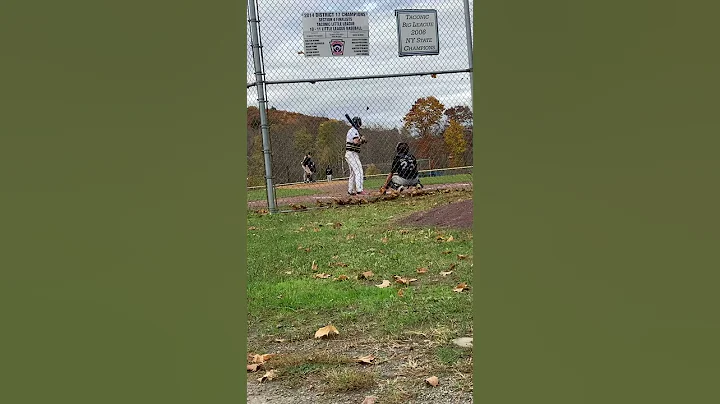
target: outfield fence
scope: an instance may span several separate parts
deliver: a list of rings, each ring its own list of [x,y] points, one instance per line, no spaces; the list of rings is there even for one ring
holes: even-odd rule
[[[330,167],[333,177],[332,186],[316,187],[319,192],[342,195],[348,191],[348,177],[357,172],[368,178],[384,178],[389,171],[397,143],[406,142],[417,159],[421,176],[472,184],[473,149],[472,126],[472,0],[393,0],[378,2],[333,0],[292,2],[267,0],[248,0],[248,137],[248,190],[266,188],[266,206],[271,213],[278,210],[278,191],[284,187],[312,186],[327,179],[324,171]],[[363,119],[360,131],[367,140],[359,154],[361,170],[352,168],[345,156],[345,140],[350,127],[345,114]],[[308,152],[316,166],[315,183],[304,184],[301,162]]]

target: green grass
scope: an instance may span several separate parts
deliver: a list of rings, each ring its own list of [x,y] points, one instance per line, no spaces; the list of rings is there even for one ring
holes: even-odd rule
[[[294,197],[297,196],[313,195],[317,193],[317,190],[313,188],[292,188],[276,187],[276,198]],[[260,189],[256,189],[248,190],[247,199],[248,202],[254,201],[265,200],[267,197],[267,193],[265,187]]]
[[[453,292],[453,286],[465,281],[472,287],[472,235],[470,231],[409,228],[394,221],[410,213],[470,197],[470,192],[454,192],[351,207],[272,215],[248,213],[247,284],[249,339],[259,341],[268,337],[301,340],[311,339],[316,329],[331,323],[340,330],[341,335],[394,336],[412,330],[450,330],[447,337],[463,336],[472,330],[472,290],[461,293]],[[407,287],[394,282],[394,275],[419,279]],[[369,270],[375,274],[372,280],[357,280],[357,274]],[[313,279],[315,272],[332,274],[330,279]],[[375,286],[386,279],[393,283],[390,287],[381,289]],[[439,274],[454,265],[453,274],[444,277]],[[438,241],[438,236],[455,238],[452,242]],[[415,273],[419,267],[429,268],[426,274]],[[338,275],[347,275],[349,280],[335,281]],[[466,260],[458,260],[457,254],[469,255]],[[404,289],[404,296],[398,296],[398,289]],[[317,263],[318,270],[313,272],[312,263]]]
[[[441,346],[436,349],[436,355],[439,361],[440,362],[446,365],[452,365],[458,362],[465,354],[462,349],[456,347],[450,346]]]
[[[426,185],[447,184],[465,182],[471,182],[473,177],[469,174],[458,174],[432,177],[425,177],[421,178],[421,184]],[[276,198],[281,198],[310,195],[314,195],[321,192],[310,184],[307,188],[289,188],[281,186],[276,187]],[[247,202],[265,200],[267,196],[265,188],[248,190]],[[377,190],[385,183],[385,176],[382,177],[372,177],[364,182],[364,187],[369,190]],[[339,186],[342,190],[347,183],[345,179],[344,181],[334,181],[333,184],[343,184]]]
[[[376,375],[369,371],[347,368],[342,368],[327,372],[325,379],[327,383],[327,391],[336,392],[343,392],[363,390],[372,387],[376,384]]]

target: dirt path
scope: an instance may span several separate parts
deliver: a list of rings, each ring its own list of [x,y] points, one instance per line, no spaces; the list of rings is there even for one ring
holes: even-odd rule
[[[441,369],[429,359],[433,356],[432,351],[440,342],[429,336],[419,336],[404,340],[385,341],[340,340],[328,343],[325,347],[326,351],[355,357],[370,353],[378,358],[377,364],[364,366],[364,370],[375,373],[377,377],[375,386],[369,389],[347,392],[332,392],[324,390],[322,381],[312,377],[293,383],[287,383],[282,374],[277,380],[261,383],[257,381],[263,372],[248,373],[247,390],[247,404],[263,404],[267,403],[280,404],[308,403],[327,404],[361,404],[367,396],[379,397],[377,404],[385,403],[434,404],[473,404],[472,389],[472,367],[469,363]],[[299,342],[279,348],[274,353],[281,355],[317,351],[318,343],[314,341]],[[432,387],[425,383],[424,379],[431,376],[438,376],[440,383],[437,387]],[[467,352],[471,355],[471,347]]]
[[[277,199],[277,206],[280,207],[294,205],[298,205],[313,206],[317,204],[330,203],[339,198],[348,198],[344,184],[340,187],[323,184],[312,184],[313,188],[317,187],[317,193],[313,195],[309,195],[280,198]],[[425,186],[423,190],[429,192],[441,190],[472,189],[472,183],[454,183],[452,184],[442,184]],[[267,208],[267,201],[264,200],[248,202],[248,209],[260,209]],[[370,195],[364,196],[353,196],[352,199],[362,199],[369,200],[380,196],[379,191],[370,191]]]

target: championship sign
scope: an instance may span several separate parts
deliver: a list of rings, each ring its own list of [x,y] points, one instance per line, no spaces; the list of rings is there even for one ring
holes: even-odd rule
[[[367,56],[369,56],[369,21],[367,12],[315,12],[302,14],[304,49],[304,56],[309,57]]]
[[[399,56],[434,55],[439,55],[439,40],[437,18],[437,10],[395,10],[397,23],[398,37],[398,48]]]

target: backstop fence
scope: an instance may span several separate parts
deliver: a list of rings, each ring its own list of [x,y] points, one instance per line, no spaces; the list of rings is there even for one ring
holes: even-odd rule
[[[422,184],[426,186],[459,183],[472,185],[473,148],[472,79],[472,0],[417,0],[362,1],[342,0],[314,1],[248,0],[247,138],[249,199],[265,205],[271,213],[277,211],[285,195],[346,195],[348,191],[360,191],[347,178],[362,174],[365,191],[377,190],[385,181],[398,143],[406,142],[417,160]],[[345,115],[362,119],[360,131],[368,142],[360,146],[359,161],[361,169],[351,166],[355,160],[346,156],[346,137],[351,126]],[[315,171],[308,176],[301,163],[309,153]]]

